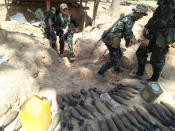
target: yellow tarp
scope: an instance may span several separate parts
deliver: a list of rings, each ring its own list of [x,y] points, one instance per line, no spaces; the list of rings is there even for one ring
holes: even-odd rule
[[[33,94],[25,101],[25,102],[21,107],[19,112],[21,121],[22,122],[22,126],[24,130],[25,131],[47,131],[51,123],[51,114],[50,109],[51,103],[45,98],[41,98],[40,96]]]

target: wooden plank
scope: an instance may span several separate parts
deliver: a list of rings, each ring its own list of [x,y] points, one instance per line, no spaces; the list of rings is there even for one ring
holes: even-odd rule
[[[48,12],[50,9],[50,1],[46,1],[46,8]]]

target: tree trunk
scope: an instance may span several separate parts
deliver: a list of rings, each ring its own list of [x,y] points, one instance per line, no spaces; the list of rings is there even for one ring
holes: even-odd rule
[[[120,14],[120,0],[112,0],[111,4],[110,9],[111,16],[119,16]]]

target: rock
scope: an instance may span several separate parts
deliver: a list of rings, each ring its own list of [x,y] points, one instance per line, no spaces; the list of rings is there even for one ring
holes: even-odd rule
[[[7,55],[9,59],[7,62],[0,65],[0,71],[1,69],[0,76],[0,100],[1,98],[0,105],[0,117],[6,113],[18,103],[20,105],[23,103],[27,96],[34,92],[38,92],[40,86],[37,80],[37,79],[41,79],[42,81],[42,77],[39,77],[39,72],[45,70],[45,68],[47,68],[57,64],[58,63],[57,56],[56,52],[52,49],[44,46],[40,44],[40,40],[25,34],[20,33],[16,33],[3,30],[0,30],[1,33],[0,36],[7,37],[5,43],[4,41],[4,45],[0,46],[0,52],[5,55]],[[2,34],[2,32],[8,32]],[[4,35],[4,34],[8,34],[9,35]]]

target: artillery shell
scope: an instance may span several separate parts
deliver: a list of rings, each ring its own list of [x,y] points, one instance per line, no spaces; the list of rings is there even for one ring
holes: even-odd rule
[[[142,89],[138,86],[132,85],[127,85],[125,86],[139,91]]]
[[[122,114],[118,115],[122,122],[125,126],[126,127],[130,130],[134,130],[133,126],[131,124],[128,119],[123,115],[125,114]]]
[[[82,96],[77,93],[73,91],[72,90],[71,94],[74,98],[78,99],[82,98],[80,97]]]
[[[118,129],[115,124],[113,120],[111,119],[107,119],[106,121],[108,126],[110,129],[110,131],[118,131]]]
[[[81,89],[80,92],[83,96],[87,97],[88,96],[88,92],[84,89]]]
[[[154,128],[148,124],[146,123],[148,122],[144,121],[142,117],[134,111],[133,110],[129,110],[127,111],[131,113],[131,116],[132,114],[135,118],[135,119],[147,129],[151,131],[157,129],[155,128]]]
[[[63,115],[64,113],[63,117],[66,122],[72,121],[71,120],[70,110],[69,109],[65,109]]]
[[[67,124],[67,129],[69,130],[73,130],[74,129],[74,125],[69,121]]]
[[[141,115],[143,119],[147,121],[149,124],[154,125],[155,125],[155,122],[152,121],[148,114],[149,113],[147,113],[140,107],[135,107],[136,111]]]
[[[96,93],[92,90],[89,90],[90,93],[92,98],[96,100],[100,97],[96,94],[98,93]]]
[[[158,118],[158,119],[162,117],[159,115],[159,114],[151,104],[147,104],[146,106],[145,104],[145,107],[149,113],[150,113],[154,116]]]
[[[124,93],[125,94],[129,96],[130,97],[135,97],[135,94],[133,94],[126,90],[119,90],[118,92]]]
[[[4,129],[6,127],[14,121],[18,115],[18,111],[14,111],[10,113],[5,120],[3,124]]]
[[[105,113],[105,112],[102,107],[101,107],[99,103],[95,103],[95,105],[94,105],[98,112],[102,114],[103,116]]]
[[[161,116],[168,121],[171,121],[168,117],[164,111],[165,110],[161,110],[163,109],[157,104],[153,104],[153,105],[157,111],[160,115]]]
[[[68,105],[69,104],[69,100],[66,95],[65,93],[63,96],[62,94],[62,98],[64,102],[65,101]]]
[[[123,87],[122,90],[126,90],[134,94],[138,94],[141,93],[137,90],[133,88],[129,87]]]
[[[63,100],[61,95],[57,95],[56,97],[58,105],[62,105],[63,101]]]
[[[167,103],[161,101],[160,103],[166,107],[175,115],[175,108],[171,105]]]
[[[92,106],[84,104],[86,105],[82,106],[90,112],[95,112],[95,110]]]
[[[119,129],[123,131],[127,131],[126,127],[124,125],[117,115],[114,117],[112,117],[112,118]]]
[[[98,126],[99,124],[100,131],[110,131],[105,121],[104,120],[100,120],[99,122],[98,120]]]
[[[59,124],[60,120],[60,113],[56,113],[53,118],[52,123],[52,130],[54,131],[58,124]]]
[[[175,119],[171,111],[166,107],[162,104],[160,104],[161,107],[171,119],[175,121]]]
[[[104,103],[107,108],[112,112],[115,112],[115,110],[112,105],[106,102]]]
[[[130,100],[132,97],[129,96],[124,93],[118,92],[116,92],[115,95],[118,96],[119,96],[126,100]]]
[[[86,131],[94,131],[94,130],[90,124],[87,124],[86,127]]]
[[[78,104],[78,103],[73,97],[71,94],[66,94],[67,97],[69,101],[69,106],[77,106]]]
[[[134,117],[129,113],[124,113],[124,115],[128,118],[131,123],[141,131],[145,131],[144,130],[140,125],[139,127],[139,124],[135,118],[136,117]]]
[[[84,105],[83,108],[87,110],[89,112],[95,117],[98,117],[98,115],[93,107],[89,105]]]
[[[69,100],[70,102],[70,100],[74,100],[73,96],[70,94],[66,94],[66,95]]]
[[[112,96],[114,99],[116,101],[121,104],[126,105],[127,105],[127,103],[124,99],[119,96],[112,95]]]
[[[77,110],[75,110],[72,108],[70,108],[70,112],[72,117],[74,117],[76,119],[80,119],[81,117]]]
[[[149,112],[151,114],[156,118],[162,122],[162,124],[166,125],[164,126],[169,126],[169,124],[166,120],[162,118],[158,112],[153,105],[154,104],[147,104],[149,105],[145,105],[145,107]]]
[[[135,106],[136,111],[142,116],[142,118],[148,122],[152,127],[157,128],[157,127],[161,129],[161,131],[166,131],[164,130],[169,131],[169,129],[162,125],[154,122],[155,121],[152,121],[148,114],[140,107],[138,107],[136,108]]]
[[[84,117],[90,119],[95,119],[91,114],[84,109],[79,107],[79,106],[75,107],[75,109]]]
[[[61,127],[60,131],[62,131],[66,126],[66,122],[64,120],[64,111],[61,111],[60,113],[60,117]]]

